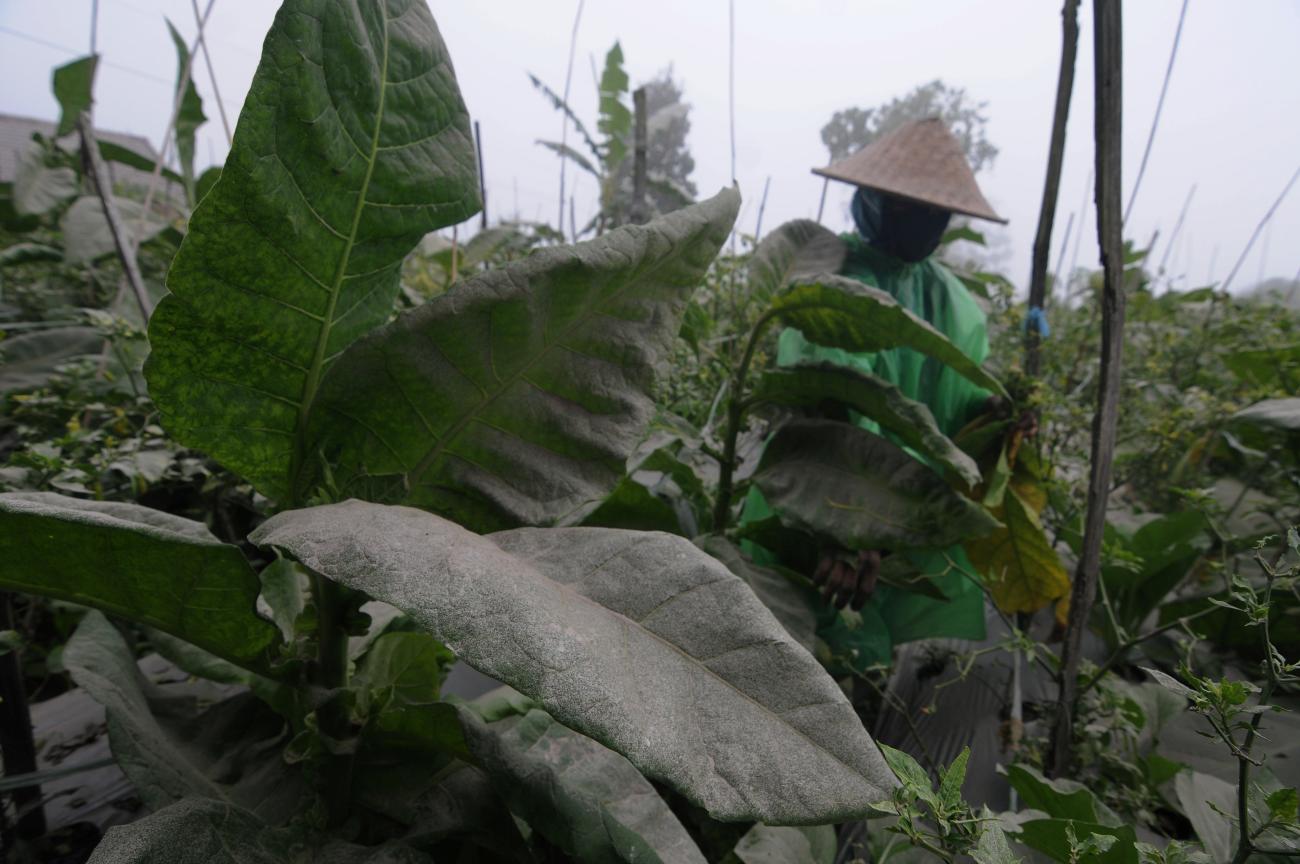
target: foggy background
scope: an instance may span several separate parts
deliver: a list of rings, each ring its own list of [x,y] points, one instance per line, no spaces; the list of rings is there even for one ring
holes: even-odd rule
[[[735,175],[745,199],[738,228],[752,233],[764,184],[771,177],[764,230],[796,217],[815,217],[823,182],[808,171],[829,161],[819,132],[837,109],[878,106],[936,78],[986,104],[986,136],[1001,152],[978,181],[1008,228],[983,224],[991,247],[983,254],[1024,291],[1040,202],[1061,44],[1058,0],[739,0],[735,5]],[[1182,289],[1225,278],[1255,227],[1300,163],[1300,94],[1294,62],[1300,39],[1300,4],[1292,0],[1192,0],[1157,137],[1126,235],[1142,246],[1160,229],[1156,261],[1169,251],[1169,269]],[[560,138],[561,115],[530,85],[528,71],[562,91],[577,0],[430,0],[472,117],[482,124],[489,216],[557,222],[559,160],[535,140]],[[579,29],[570,103],[594,133],[597,96],[593,73],[614,41],[620,39],[633,89],[670,67],[691,108],[689,140],[700,198],[732,181],[728,113],[728,4],[722,0],[587,1]],[[167,14],[189,41],[197,29],[189,0],[100,0],[96,126],[141,134],[158,146],[168,123],[177,59],[162,17]],[[0,112],[55,120],[59,114],[49,86],[51,69],[89,50],[91,0],[0,0]],[[1167,63],[1182,0],[1130,0],[1124,7],[1124,201],[1137,173]],[[1054,269],[1071,212],[1076,234],[1087,201],[1078,266],[1096,266],[1095,221],[1087,179],[1092,161],[1092,4],[1083,2],[1074,95],[1050,268]],[[226,111],[233,126],[277,5],[267,0],[216,0],[206,33]],[[1240,292],[1266,277],[1300,277],[1300,189],[1293,189],[1241,269],[1232,288]],[[209,121],[199,132],[199,167],[222,161],[227,148],[208,72],[200,55],[193,72]],[[596,211],[597,182],[569,165],[567,194],[575,195],[580,227]],[[848,229],[849,186],[832,183],[822,222],[837,230]],[[1164,249],[1192,183],[1198,187],[1175,247]]]

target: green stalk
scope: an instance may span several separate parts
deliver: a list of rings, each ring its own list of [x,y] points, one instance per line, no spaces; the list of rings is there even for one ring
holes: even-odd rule
[[[1265,712],[1261,711],[1253,716],[1241,746],[1237,752],[1238,772],[1237,804],[1239,823],[1239,842],[1232,864],[1243,864],[1256,851],[1249,828],[1249,813],[1248,808],[1250,773],[1252,765],[1251,752]],[[1268,706],[1278,682],[1277,670],[1270,636],[1269,619],[1271,612],[1271,594],[1275,575],[1273,567],[1269,566],[1261,557],[1256,556],[1266,575],[1265,597],[1269,602],[1261,622],[1261,639],[1265,654],[1266,682],[1260,694],[1259,707]]]
[[[328,691],[337,690],[347,685],[348,657],[348,638],[342,619],[346,604],[341,586],[318,574],[312,574],[312,594],[318,613],[318,645],[314,683]],[[352,772],[352,756],[348,754],[332,754],[326,757],[320,776],[321,792],[326,804],[330,824],[338,824],[346,818],[350,800]],[[350,732],[350,723],[346,708],[337,700],[330,700],[318,711],[319,732],[335,741],[345,740]]]
[[[744,395],[745,383],[757,344],[771,322],[779,315],[779,310],[769,310],[760,317],[753,327],[741,360],[735,371],[728,403],[728,417],[722,457],[720,464],[719,482],[713,517],[714,530],[720,532],[725,531],[729,527],[737,442],[745,412],[746,402]]]

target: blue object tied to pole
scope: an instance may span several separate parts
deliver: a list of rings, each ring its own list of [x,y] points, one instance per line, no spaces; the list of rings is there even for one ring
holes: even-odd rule
[[[1026,331],[1035,330],[1039,335],[1041,339],[1047,339],[1050,335],[1050,326],[1044,311],[1041,307],[1034,306],[1030,308],[1024,324]]]

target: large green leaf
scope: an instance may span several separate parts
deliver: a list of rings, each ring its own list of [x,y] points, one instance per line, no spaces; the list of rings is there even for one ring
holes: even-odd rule
[[[753,479],[786,526],[834,538],[839,545],[851,549],[942,548],[970,537],[989,533],[998,524],[984,509],[950,489],[935,472],[886,439],[849,424],[822,420],[797,420],[783,426],[768,443]]]
[[[197,91],[192,72],[186,77],[186,68],[192,66],[189,49],[184,40],[169,19],[165,19],[172,40],[176,49],[178,62],[177,77],[177,86],[179,90],[182,78],[186,78],[186,85],[176,115],[174,130],[175,142],[183,180],[191,205],[196,204],[194,164],[195,146],[197,129],[208,119],[203,112],[201,99]]]
[[[278,630],[254,611],[260,583],[237,547],[217,541],[202,524],[133,504],[86,501],[51,493],[0,493],[0,586],[75,602],[158,628],[246,668],[264,668],[269,651],[279,640]]]
[[[795,284],[776,299],[772,306],[783,322],[798,329],[812,342],[857,353],[877,351],[899,347],[908,347],[938,359],[978,386],[1005,396],[1006,391],[998,380],[958,348],[934,327],[897,303],[888,293],[851,278],[826,273]]]
[[[1138,864],[1137,837],[1132,825],[1108,826],[1096,823],[1060,818],[1048,819],[1032,819],[1022,823],[1016,839],[1022,844],[1045,854],[1053,861],[1068,864],[1078,861],[1082,864]],[[1081,845],[1094,835],[1117,838],[1106,852],[1087,854],[1080,858],[1072,856],[1069,839],[1070,830]]]
[[[315,864],[433,864],[432,859],[420,851],[394,843],[373,847],[367,847],[336,840],[322,840],[320,833],[307,833],[299,829],[269,827],[245,809],[215,801],[193,799],[180,802],[129,824],[111,827],[90,859],[88,864],[302,864],[309,861]]]
[[[94,81],[99,55],[89,55],[55,68],[52,74],[52,90],[61,110],[60,119],[55,133],[57,137],[62,137],[73,132],[82,113],[90,109],[92,104]]]
[[[266,758],[268,752],[275,752],[283,736],[284,722],[247,692],[200,713],[196,708],[186,712],[175,696],[167,698],[144,677],[122,635],[100,612],[92,611],[85,616],[64,650],[63,661],[75,682],[106,709],[113,755],[149,808],[160,808],[189,797],[207,798],[245,807],[274,822],[293,815],[305,791],[299,775],[277,758]]]
[[[318,573],[400,608],[472,666],[533,698],[560,722],[618,751],[649,776],[665,781],[721,819],[806,824],[840,821],[862,813],[896,783],[844,695],[807,652],[796,644],[743,582],[687,540],[670,535],[600,529],[517,529],[481,538],[448,521],[418,510],[351,501],[275,515],[252,534],[255,543],[281,549]]]
[[[461,711],[466,735],[477,762],[488,773],[498,794],[513,811],[568,854],[587,864],[617,864],[621,862],[645,862],[649,864],[704,864],[705,859],[675,815],[653,787],[628,760],[590,738],[570,730],[536,708],[523,716],[509,717],[488,725],[468,710]]]
[[[1031,504],[1023,499],[1014,482],[1004,493],[1002,504],[991,512],[1004,524],[986,536],[966,540],[965,549],[972,563],[984,576],[992,597],[999,609],[1006,613],[1035,612],[1067,594],[1070,589],[1070,579],[1055,549],[1046,536],[1038,515]]]
[[[220,179],[197,207],[167,279],[171,294],[160,303],[149,324],[152,353],[145,368],[150,392],[169,431],[183,443],[208,452],[272,497],[286,496],[293,468],[302,457],[303,436],[325,369],[345,347],[391,316],[402,260],[425,233],[465,219],[478,209],[477,176],[467,117],[444,46],[425,3],[415,0],[359,0],[350,4],[316,0],[286,0],[275,17]]]
[[[807,219],[796,219],[783,224],[764,237],[755,249],[747,269],[747,282],[750,295],[759,301],[766,302],[793,280],[825,273],[837,273],[842,266],[848,249],[838,236],[815,221]]]
[[[627,459],[654,415],[652,381],[669,355],[683,308],[733,224],[740,201],[737,192],[725,189],[711,200],[640,226],[623,227],[587,244],[542,250],[502,269],[473,277],[356,343],[341,356],[325,379],[311,428],[312,452],[335,464],[334,477],[345,492],[368,500],[409,504],[431,510],[478,531],[580,518],[620,481]]]
[[[755,400],[796,407],[814,407],[827,400],[840,403],[876,422],[883,428],[895,434],[902,443],[951,471],[970,486],[979,482],[980,474],[976,462],[940,431],[928,407],[906,397],[893,383],[850,367],[830,362],[803,363],[766,372],[760,381],[753,396]]]
[[[800,584],[795,576],[776,567],[758,565],[727,539],[718,534],[695,539],[696,545],[721,562],[744,581],[784,627],[791,638],[811,652],[815,651],[816,641],[817,617],[820,607],[818,596],[809,584]]]
[[[103,346],[104,336],[93,327],[75,326],[52,328],[10,337],[0,341],[0,395],[10,392],[28,392],[44,386],[56,373],[59,366],[79,357],[99,352]]]

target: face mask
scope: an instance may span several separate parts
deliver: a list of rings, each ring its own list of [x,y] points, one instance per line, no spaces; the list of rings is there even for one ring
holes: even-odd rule
[[[937,248],[952,216],[951,212],[915,202],[870,189],[859,188],[854,196],[851,209],[854,220],[859,232],[868,244],[905,262],[914,263],[925,259]]]

